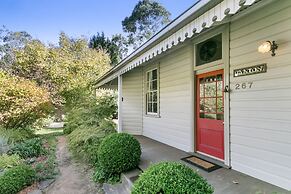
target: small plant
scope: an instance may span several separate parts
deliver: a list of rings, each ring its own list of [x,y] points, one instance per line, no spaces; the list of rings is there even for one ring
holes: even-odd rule
[[[40,138],[35,138],[33,139],[25,140],[24,142],[18,143],[13,146],[8,152],[8,154],[13,155],[11,154],[16,154],[20,156],[20,157],[25,159],[28,158],[32,157],[36,157],[44,153],[44,149],[42,145],[42,142]]]
[[[29,129],[30,128],[14,129],[6,129],[2,127],[0,127],[0,136],[7,140],[8,143],[11,144],[18,143],[34,137],[35,137],[33,130]]]
[[[55,154],[57,141],[55,136],[52,134],[48,134],[50,135],[45,135],[43,142],[46,148],[46,156],[42,156],[38,158],[39,160],[35,162],[34,167],[36,174],[37,180],[41,181],[42,180],[51,179],[55,178],[55,177],[58,173],[57,167],[56,156]]]
[[[208,184],[206,180],[195,172],[190,168],[180,163],[174,162],[161,162],[150,167],[143,173],[141,175],[138,180],[134,184],[132,194],[149,193],[163,193],[167,194],[178,193],[185,193],[206,194],[213,194],[213,188]]]
[[[119,133],[117,134],[113,134],[105,138],[102,142],[99,148],[98,153],[98,160],[100,165],[106,173],[111,174],[116,174],[133,169],[137,167],[140,161],[141,151],[140,143],[132,136],[128,134],[124,133]]]
[[[23,161],[20,157],[19,155],[13,154],[15,155],[10,155],[10,156],[6,154],[4,154],[0,156],[0,170],[3,169],[11,168],[12,167],[17,166],[23,163]]]
[[[21,165],[9,169],[1,176],[0,177],[0,188],[1,194],[15,194],[27,186],[31,185],[35,180],[36,175],[34,170],[29,166],[25,165]]]

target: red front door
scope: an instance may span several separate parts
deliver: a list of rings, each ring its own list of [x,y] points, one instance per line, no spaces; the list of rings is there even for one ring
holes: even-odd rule
[[[196,151],[221,159],[224,159],[224,112],[223,77],[223,70],[222,70],[212,72],[203,74],[197,76],[197,110],[196,119],[197,123],[196,138]]]

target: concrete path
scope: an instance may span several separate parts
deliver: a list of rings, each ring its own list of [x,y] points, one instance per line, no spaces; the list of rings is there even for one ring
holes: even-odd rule
[[[91,180],[92,171],[85,166],[81,164],[74,162],[71,155],[68,150],[65,136],[60,136],[58,139],[57,152],[57,156],[58,166],[60,171],[60,175],[53,184],[49,187],[45,193],[50,194],[90,194],[103,193],[102,188]]]

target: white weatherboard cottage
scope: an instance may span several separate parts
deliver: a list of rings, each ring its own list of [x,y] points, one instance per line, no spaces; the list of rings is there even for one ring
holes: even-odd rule
[[[291,0],[201,0],[185,12],[138,49],[103,76],[98,82],[97,86],[101,88],[111,88],[118,89],[119,97],[119,118],[118,131],[145,136],[185,151],[200,154],[224,163],[228,167],[291,191]]]

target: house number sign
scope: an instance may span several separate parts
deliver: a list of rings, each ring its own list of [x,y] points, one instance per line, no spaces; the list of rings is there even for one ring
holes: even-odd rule
[[[254,66],[238,69],[235,69],[234,72],[234,77],[237,77],[251,75],[256,74],[263,73],[267,72],[267,64],[262,64]]]

